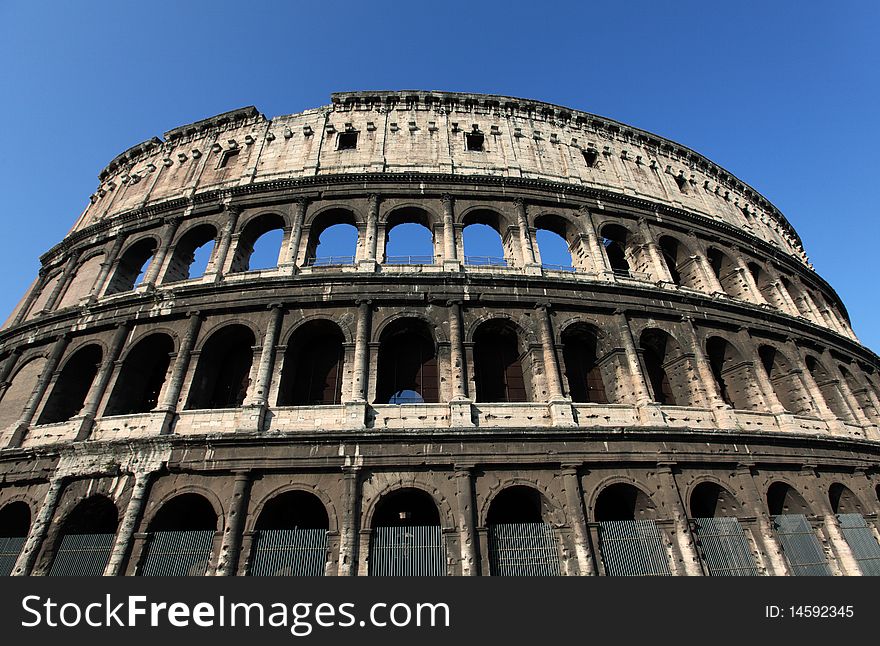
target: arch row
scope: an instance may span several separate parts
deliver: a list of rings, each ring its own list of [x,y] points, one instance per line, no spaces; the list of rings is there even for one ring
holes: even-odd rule
[[[187,320],[142,326],[121,325],[104,336],[62,337],[49,349],[12,354],[0,366],[7,376],[0,388],[0,429],[4,429],[4,446],[39,444],[57,440],[113,439],[121,417],[141,416],[141,435],[208,432],[203,411],[225,410],[240,424],[249,410],[257,411],[244,428],[294,430],[314,425],[345,426],[344,404],[362,402],[365,426],[384,427],[420,417],[416,408],[404,414],[386,407],[432,404],[435,426],[451,425],[450,416],[435,406],[471,406],[464,425],[488,424],[502,405],[519,405],[524,416],[550,405],[549,425],[595,425],[627,423],[623,407],[661,406],[710,411],[695,420],[710,427],[817,432],[880,438],[880,393],[875,372],[835,351],[750,332],[679,321],[541,308],[514,313],[450,304],[392,311],[365,304],[353,310],[345,306],[323,315],[314,310],[273,307],[261,314],[245,316],[192,314]],[[527,421],[514,415],[509,424]],[[66,423],[61,436],[53,429]],[[336,406],[322,413],[317,407]]]
[[[848,540],[858,557],[866,539],[880,551],[877,513],[880,503],[871,479],[827,471],[818,477],[790,471],[709,470],[680,468],[663,477],[663,467],[612,471],[600,466],[586,470],[569,470],[564,488],[552,470],[510,471],[472,467],[452,473],[356,475],[353,500],[345,501],[346,477],[331,473],[258,473],[246,475],[153,474],[142,496],[131,496],[132,486],[114,490],[109,478],[69,480],[55,500],[41,500],[22,492],[26,487],[5,486],[0,493],[0,575],[15,572],[52,576],[118,574],[145,576],[227,574],[251,575],[518,574],[621,575],[622,559],[632,568],[659,567],[666,574],[730,575],[715,549],[712,531],[724,528],[731,563],[748,571],[733,574],[802,574],[796,553],[786,554],[788,523],[797,522],[830,547],[820,549],[824,573],[865,574],[872,564],[856,557],[856,566],[844,556]],[[394,536],[415,533],[422,537],[422,551],[416,553],[394,546]],[[617,542],[639,527],[639,553],[629,552]],[[38,531],[33,521],[50,505],[52,522]],[[463,496],[455,491],[462,477],[471,485]],[[20,558],[26,541],[34,551],[33,558]],[[781,545],[783,558],[773,559],[771,545]],[[245,516],[230,532],[229,517]],[[743,487],[743,478],[755,481],[751,488]],[[676,515],[688,519],[686,526],[675,521]],[[586,548],[577,557],[576,542]],[[564,491],[575,486],[574,498]]]
[[[599,216],[586,207],[549,208],[539,201],[527,204],[521,200],[485,202],[448,197],[413,200],[391,196],[370,196],[366,198],[321,202],[295,201],[281,206],[245,208],[230,205],[220,212],[165,218],[158,227],[121,234],[97,248],[74,249],[60,270],[44,272],[19,309],[15,322],[107,297],[225,280],[246,280],[259,276],[290,276],[332,271],[468,271],[479,272],[508,271],[552,277],[617,282],[649,282],[656,286],[722,296],[804,319],[854,340],[848,316],[834,293],[797,263],[774,264],[741,248],[723,232],[686,229],[680,223],[639,220],[605,211]]]

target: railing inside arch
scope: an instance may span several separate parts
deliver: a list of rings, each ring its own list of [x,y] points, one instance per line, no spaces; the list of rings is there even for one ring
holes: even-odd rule
[[[464,264],[467,266],[486,266],[507,267],[508,264],[504,257],[480,256],[464,256]]]
[[[111,533],[103,534],[67,534],[63,535],[50,569],[48,576],[101,576],[107,564],[114,541],[115,534]]]
[[[280,530],[262,530],[257,532],[254,538],[254,544],[248,575],[253,576],[324,576],[327,557],[327,529],[282,529]]]
[[[560,271],[572,273],[576,271],[575,267],[571,265],[566,265],[547,263],[542,263],[542,268],[548,270]]]
[[[849,545],[863,575],[868,576],[880,576],[880,547],[873,531],[863,516],[859,513],[837,514],[841,530],[848,545]]]
[[[599,548],[607,576],[670,576],[667,554],[657,524],[652,520],[624,520],[599,522]]]
[[[432,256],[422,255],[411,255],[407,256],[389,256],[385,258],[384,264],[393,265],[430,265],[434,264],[434,259]]]
[[[803,514],[787,514],[773,517],[774,526],[785,556],[793,576],[832,576],[822,547],[811,525]]]
[[[744,531],[738,520],[732,517],[716,517],[712,518],[693,518],[694,532],[698,540],[704,562],[708,569],[710,576],[759,576],[760,572],[756,564],[754,556]]]
[[[545,523],[503,523],[490,525],[488,532],[491,576],[560,576],[560,563],[556,537],[551,526]]]
[[[0,537],[0,576],[7,576],[11,575],[18,557],[26,541],[26,537]]]
[[[325,256],[321,257],[313,257],[306,260],[306,266],[317,267],[323,267],[342,266],[353,265],[355,260],[355,256]]]
[[[211,557],[215,530],[189,530],[187,531],[158,531],[153,533],[147,545],[140,573],[141,576],[202,576],[206,574]]]
[[[371,538],[370,569],[370,576],[446,576],[446,552],[440,525],[430,526],[399,526],[377,527],[373,529]]]

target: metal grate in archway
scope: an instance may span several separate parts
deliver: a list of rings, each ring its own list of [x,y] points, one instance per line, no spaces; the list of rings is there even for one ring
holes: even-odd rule
[[[599,546],[607,576],[670,576],[667,554],[657,525],[654,520],[622,520],[599,522]]]
[[[787,514],[773,517],[774,526],[785,556],[793,576],[832,576],[830,571],[824,551],[811,525],[803,514]]]
[[[215,530],[188,530],[186,531],[158,531],[153,533],[146,547],[142,566],[140,572],[140,576],[205,576],[211,559]]]
[[[490,525],[488,534],[491,572],[492,576],[560,576],[559,554],[556,537],[552,527],[545,523],[502,523]]]
[[[7,576],[11,575],[18,557],[26,541],[26,537],[0,537],[0,576]]]
[[[249,571],[249,576],[324,576],[327,557],[327,529],[281,529],[279,530],[261,530],[256,533]]]
[[[841,530],[864,576],[880,576],[880,547],[872,529],[862,515],[858,513],[837,514]]]
[[[702,557],[710,576],[759,576],[760,573],[746,535],[738,520],[733,517],[692,518],[695,535],[698,541]]]
[[[370,562],[369,572],[371,576],[445,576],[447,572],[446,563],[446,552],[440,525],[424,526],[380,526],[373,529],[371,539]]]
[[[64,534],[55,555],[48,576],[101,576],[107,564],[114,541],[115,534],[111,533],[103,534]]]

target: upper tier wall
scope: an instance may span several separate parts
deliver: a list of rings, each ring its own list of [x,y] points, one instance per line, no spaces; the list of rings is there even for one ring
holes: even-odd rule
[[[645,198],[733,224],[776,246],[809,265],[799,237],[780,212],[761,195],[701,155],[675,143],[609,119],[533,101],[486,95],[413,92],[334,93],[333,105],[268,120],[251,106],[166,132],[164,141],[155,137],[120,154],[100,173],[100,184],[73,231],[138,208],[214,190],[269,181],[346,173],[434,173],[528,178],[606,190]],[[356,149],[338,151],[340,134],[357,131]],[[466,134],[477,131],[484,136],[482,151],[467,150]]]

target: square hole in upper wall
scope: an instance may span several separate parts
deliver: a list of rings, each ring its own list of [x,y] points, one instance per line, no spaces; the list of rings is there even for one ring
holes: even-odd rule
[[[357,148],[358,132],[356,131],[349,131],[345,132],[339,132],[337,139],[337,150],[341,151],[344,150],[353,150]]]

